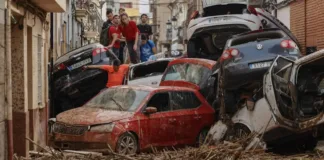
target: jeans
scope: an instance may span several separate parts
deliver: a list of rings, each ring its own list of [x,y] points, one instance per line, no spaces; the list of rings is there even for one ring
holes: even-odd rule
[[[120,44],[119,53],[119,57],[118,57],[122,64],[124,63],[124,54],[125,42],[121,42]]]
[[[119,55],[120,51],[119,53],[120,48],[117,48],[113,47],[112,50],[116,56],[118,59],[119,57]]]
[[[138,55],[137,51],[134,50],[133,47],[135,43],[135,41],[129,41],[125,42],[127,43],[128,50],[130,58],[131,63],[133,64],[137,64],[138,62]]]

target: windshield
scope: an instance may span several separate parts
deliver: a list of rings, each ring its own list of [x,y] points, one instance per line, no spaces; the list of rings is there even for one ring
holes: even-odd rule
[[[203,66],[198,64],[182,63],[184,64],[176,64],[169,67],[167,71],[165,76],[164,81],[169,80],[182,80],[190,82],[195,84],[199,86],[210,76],[212,71],[206,67]]]
[[[99,108],[109,110],[125,111],[132,112],[136,111],[140,104],[149,93],[148,91],[138,90],[137,90],[130,88],[109,88],[102,92],[86,104],[86,107]]]

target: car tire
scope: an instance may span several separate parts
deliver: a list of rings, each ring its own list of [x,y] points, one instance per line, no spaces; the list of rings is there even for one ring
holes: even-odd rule
[[[137,139],[133,133],[127,132],[120,136],[117,142],[116,148],[116,152],[119,154],[128,155],[136,154],[139,150],[138,140]]]
[[[209,130],[205,128],[204,130],[203,128],[202,132],[201,130],[197,137],[196,142],[196,146],[199,147],[203,145],[208,144],[206,141],[207,135]]]

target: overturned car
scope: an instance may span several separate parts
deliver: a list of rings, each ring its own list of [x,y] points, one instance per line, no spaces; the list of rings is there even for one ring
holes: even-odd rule
[[[248,103],[241,106],[235,114],[227,119],[227,114],[223,111],[226,109],[224,105],[221,106],[221,120],[217,122],[215,126],[210,129],[209,136],[216,143],[224,139],[231,137],[239,138],[250,133],[255,132],[259,135],[263,142],[265,142],[268,148],[277,147],[286,144],[294,144],[305,147],[312,150],[316,145],[317,141],[316,137],[320,134],[318,130],[324,122],[324,63],[324,50],[322,50],[306,56],[294,61],[279,55],[273,62],[264,76],[263,87],[263,97],[254,104]]]

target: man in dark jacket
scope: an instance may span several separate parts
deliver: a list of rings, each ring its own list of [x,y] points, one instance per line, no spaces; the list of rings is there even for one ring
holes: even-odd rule
[[[105,21],[102,27],[102,29],[104,29],[108,27],[112,24],[113,16],[114,16],[113,13],[112,9],[107,9],[106,13],[107,19],[106,23]]]

